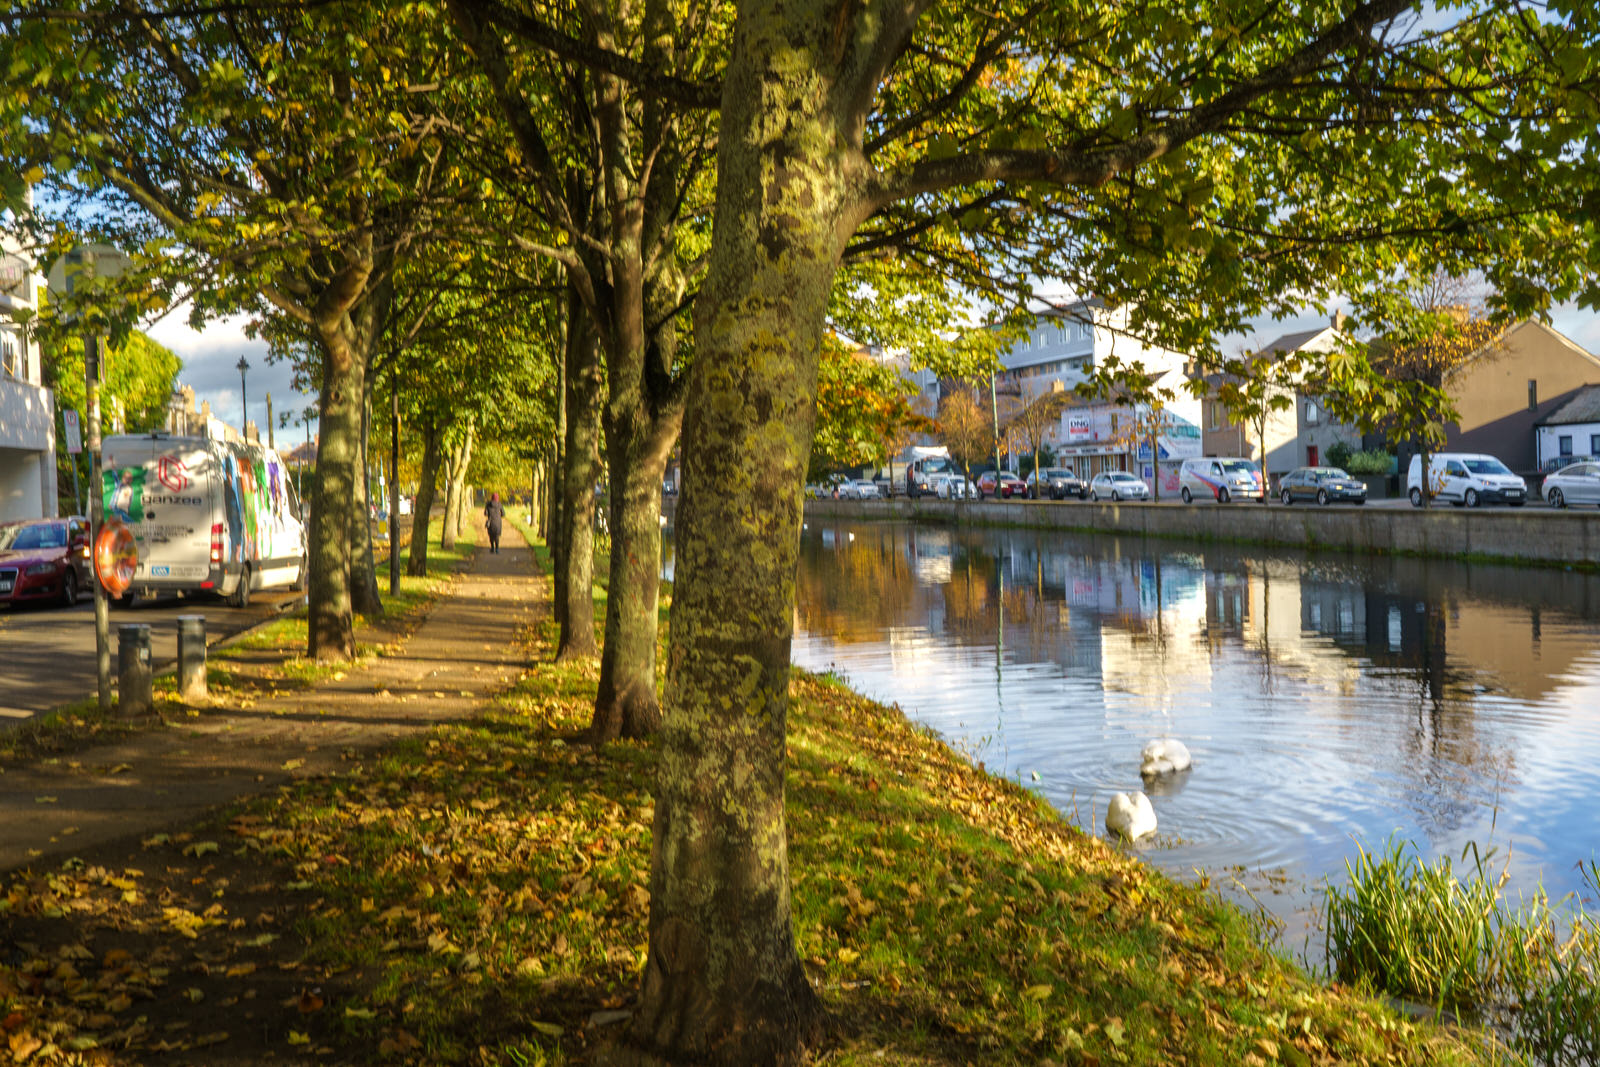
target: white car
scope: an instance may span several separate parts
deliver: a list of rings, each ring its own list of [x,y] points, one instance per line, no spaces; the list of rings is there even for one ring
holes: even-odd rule
[[[1433,498],[1450,502],[1456,506],[1477,507],[1482,504],[1505,503],[1515,507],[1523,506],[1527,497],[1527,486],[1525,480],[1510,470],[1498,459],[1487,454],[1442,452],[1429,455],[1429,490]],[[1421,479],[1421,455],[1414,455],[1411,459],[1407,477],[1407,492],[1413,506],[1420,507],[1423,502]]]
[[[1089,499],[1095,501],[1105,498],[1115,501],[1128,500],[1149,500],[1149,490],[1144,481],[1125,471],[1103,471],[1092,479],[1089,490]]]
[[[839,486],[839,499],[854,499],[858,500],[879,499],[880,495],[877,485],[873,481],[862,479],[842,481]]]
[[[1543,484],[1543,490],[1546,501],[1553,507],[1561,508],[1569,505],[1586,504],[1600,505],[1600,462],[1575,463],[1547,476]]]
[[[968,499],[974,494],[971,483],[960,473],[936,475],[935,492],[940,499]]]

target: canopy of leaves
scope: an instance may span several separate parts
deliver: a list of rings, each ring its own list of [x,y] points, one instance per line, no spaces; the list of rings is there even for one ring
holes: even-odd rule
[[[820,367],[816,420],[808,479],[819,480],[828,472],[853,467],[882,464],[888,459],[891,446],[908,432],[929,429],[927,420],[912,409],[909,402],[914,389],[894,366],[846,348],[834,338],[824,342]]]

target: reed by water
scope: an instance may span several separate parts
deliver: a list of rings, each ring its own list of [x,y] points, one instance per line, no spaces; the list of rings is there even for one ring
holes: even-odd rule
[[[1330,886],[1325,899],[1326,949],[1330,968],[1340,981],[1364,983],[1389,996],[1430,1003],[1439,1011],[1479,1018],[1503,1030],[1530,1061],[1548,1064],[1600,1064],[1600,869],[1593,860],[1582,867],[1584,890],[1552,903],[1541,888],[1523,900],[1505,897],[1506,867],[1494,868],[1493,855],[1468,845],[1458,864],[1446,856],[1428,864],[1407,844],[1391,840],[1377,851],[1358,846],[1356,861],[1347,864],[1347,883]]]

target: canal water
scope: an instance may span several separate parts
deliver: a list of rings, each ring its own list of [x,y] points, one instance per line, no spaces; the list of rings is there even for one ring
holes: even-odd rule
[[[1280,937],[1289,948],[1315,944],[1316,888],[1326,879],[1340,879],[1359,842],[1375,848],[1392,836],[1414,843],[1425,856],[1459,856],[1470,842],[1509,863],[1512,895],[1542,882],[1553,897],[1583,887],[1575,865],[1600,855],[1600,578],[1559,571],[1043,532],[825,521],[808,523],[802,538],[793,660],[805,668],[834,671],[870,697],[896,704],[991,770],[1040,791],[1080,826],[1102,835],[1105,804],[1113,793],[1140,788],[1140,750],[1151,737],[1175,736],[1193,752],[1193,770],[1148,790],[1159,820],[1159,835],[1133,846],[1144,859],[1182,878],[1205,872],[1217,886],[1283,921]]]

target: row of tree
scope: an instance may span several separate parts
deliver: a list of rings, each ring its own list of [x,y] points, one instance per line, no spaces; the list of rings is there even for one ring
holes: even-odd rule
[[[601,655],[592,740],[659,733],[648,955],[627,1049],[672,1062],[789,1063],[817,1037],[821,1012],[793,944],[783,806],[789,653],[801,504],[830,329],[865,343],[893,343],[947,375],[986,369],[1005,330],[955,330],[972,319],[1023,323],[1036,279],[1050,278],[1130,309],[1129,329],[1154,344],[1197,353],[1254,317],[1342,293],[1383,294],[1416,268],[1483,269],[1495,286],[1497,315],[1542,310],[1556,297],[1594,297],[1591,257],[1597,30],[1593,11],[1486,3],[1465,13],[1418,12],[1404,0],[1097,4],[904,0],[640,0],[245,3],[167,7],[130,0],[0,0],[0,151],[0,195],[20,208],[25,181],[45,186],[44,210],[23,219],[44,259],[90,234],[133,253],[137,269],[65,309],[123,331],[140,315],[187,300],[195,318],[243,310],[320,397],[309,611],[310,654],[336,660],[354,653],[352,611],[375,607],[363,472],[371,412],[398,405],[422,435],[422,468],[467,464],[483,440],[513,444],[550,471],[560,656]],[[658,504],[663,466],[676,441],[684,458],[665,704],[656,691]],[[593,647],[593,491],[603,468],[609,486],[610,582],[603,644]],[[1340,365],[1356,391],[1403,403],[1359,357]],[[1111,365],[1109,382],[1136,399],[1143,376]]]

